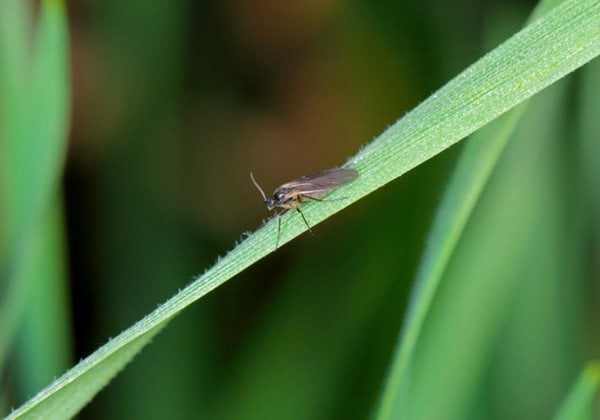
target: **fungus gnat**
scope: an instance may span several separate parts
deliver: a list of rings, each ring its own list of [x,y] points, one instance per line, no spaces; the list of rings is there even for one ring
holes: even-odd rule
[[[354,181],[358,176],[358,171],[351,168],[334,168],[328,170],[305,176],[282,185],[277,188],[271,197],[267,197],[264,192],[255,179],[252,173],[250,173],[251,179],[263,198],[265,206],[270,211],[278,207],[284,209],[278,215],[277,243],[275,248],[277,249],[279,244],[281,225],[281,215],[292,209],[296,209],[301,216],[309,231],[312,234],[311,228],[300,208],[303,201],[310,200],[322,202],[335,200],[323,200],[321,197],[339,187]]]

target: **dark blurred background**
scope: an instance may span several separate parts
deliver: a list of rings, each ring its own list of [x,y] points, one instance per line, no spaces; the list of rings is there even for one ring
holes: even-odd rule
[[[530,1],[436,0],[418,1],[313,0],[298,2],[267,0],[196,1],[106,0],[69,2],[72,54],[73,106],[72,132],[64,182],[69,269],[74,333],[74,361],[84,357],[173,295],[233,246],[244,232],[255,230],[268,215],[249,177],[251,170],[267,191],[293,178],[338,165],[486,51],[519,29],[536,2]],[[372,412],[380,392],[432,216],[461,147],[457,146],[315,228],[315,236],[303,235],[186,309],[81,413],[81,418],[212,418],[297,418],[301,419],[364,418]]]

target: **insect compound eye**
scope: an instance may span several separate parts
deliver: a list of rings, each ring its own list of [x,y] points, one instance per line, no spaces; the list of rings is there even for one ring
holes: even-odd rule
[[[272,210],[275,206],[275,203],[273,199],[272,198],[268,198],[265,200],[265,204],[268,210]]]
[[[283,200],[285,196],[285,194],[281,192],[278,192],[274,194],[274,199],[279,202]]]

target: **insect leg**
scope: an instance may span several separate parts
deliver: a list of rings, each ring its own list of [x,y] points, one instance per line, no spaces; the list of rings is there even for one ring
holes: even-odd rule
[[[325,201],[323,199],[315,198],[310,196],[304,195],[300,196],[304,199],[305,199],[316,201],[321,202]]]
[[[277,238],[275,250],[277,250],[280,238],[281,222],[281,214],[282,213],[278,214],[278,223],[277,234]]]
[[[306,199],[319,202],[331,202],[344,200],[348,199],[348,197],[344,197],[332,199],[322,199],[313,197],[306,195],[305,195],[300,196],[304,199]]]
[[[295,207],[296,209],[300,214],[306,225],[308,229],[311,234],[312,236],[313,234],[313,233],[310,226],[307,221],[303,213],[300,209],[299,207]]]
[[[278,220],[277,236],[277,240],[275,250],[278,248],[279,240],[280,240],[281,224],[281,216],[286,213],[289,209],[285,209],[277,214]]]

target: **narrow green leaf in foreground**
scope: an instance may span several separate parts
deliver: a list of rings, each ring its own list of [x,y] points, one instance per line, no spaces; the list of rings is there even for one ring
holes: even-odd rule
[[[405,401],[411,360],[426,317],[449,262],[475,206],[512,133],[523,115],[527,105],[523,103],[510,111],[473,135],[463,152],[436,215],[423,257],[419,266],[414,288],[405,322],[399,338],[389,374],[377,413],[377,418],[381,420],[392,418],[398,415]],[[541,17],[563,0],[542,0],[531,15],[530,22]]]
[[[344,196],[349,199],[333,202],[330,206],[306,205],[305,216],[316,224],[429,159],[526,99],[600,54],[600,0],[567,0],[565,3],[517,34],[473,65],[391,127],[349,161],[349,165],[359,170],[360,176],[355,182],[331,194],[332,198]],[[72,416],[96,394],[133,356],[134,351],[119,353],[126,346],[143,336],[145,341],[157,332],[158,327],[186,307],[274,250],[277,226],[271,222],[246,239],[199,278],[163,305],[92,354],[11,415],[15,417],[29,415],[33,410],[47,418]],[[286,243],[306,230],[305,226],[294,217],[284,217],[280,244]],[[86,374],[92,369],[99,374]],[[64,392],[75,388],[78,392]]]
[[[583,371],[555,417],[556,420],[581,420],[593,418],[594,402],[600,383],[600,362],[594,361],[588,364]]]

